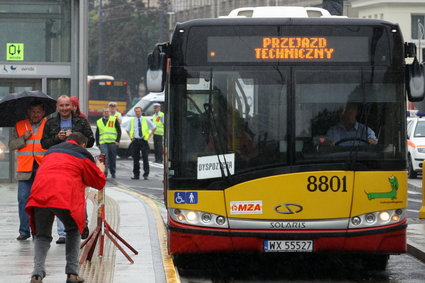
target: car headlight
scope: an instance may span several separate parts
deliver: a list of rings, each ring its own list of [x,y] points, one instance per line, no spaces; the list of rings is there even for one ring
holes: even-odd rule
[[[198,226],[210,227],[221,228],[228,228],[228,222],[226,218],[222,216],[207,212],[198,211],[172,208],[169,208],[169,214],[171,218],[175,221],[180,223]]]
[[[359,228],[374,227],[392,224],[402,221],[405,217],[405,213],[403,209],[396,209],[394,210],[390,210],[374,212],[352,217],[348,228]]]
[[[418,147],[417,150],[419,153],[425,153],[425,147]]]

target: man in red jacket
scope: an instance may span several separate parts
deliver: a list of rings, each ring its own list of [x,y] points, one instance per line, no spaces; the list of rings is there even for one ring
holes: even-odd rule
[[[45,262],[52,238],[51,234],[54,217],[57,216],[64,224],[67,235],[66,244],[66,263],[65,272],[67,276],[67,283],[81,283],[85,281],[79,275],[79,263],[78,258],[80,242],[80,236],[85,226],[85,187],[89,186],[101,190],[107,181],[104,172],[105,168],[103,163],[95,162],[93,157],[85,148],[89,139],[79,132],[72,132],[66,142],[55,145],[49,148],[36,175],[25,210],[29,214],[31,229],[35,232],[34,243],[34,269],[32,273],[31,283],[40,283],[46,275],[45,268]]]

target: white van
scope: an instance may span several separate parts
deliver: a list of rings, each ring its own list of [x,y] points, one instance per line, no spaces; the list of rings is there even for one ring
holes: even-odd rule
[[[122,118],[121,131],[122,132],[119,147],[117,151],[117,155],[121,158],[127,158],[132,154],[128,151],[131,140],[127,133],[126,128],[129,122],[131,117],[136,117],[134,109],[137,107],[141,107],[143,111],[143,116],[147,116],[147,117],[151,118],[154,113],[153,104],[158,103],[162,104],[161,111],[164,111],[163,105],[165,100],[165,96],[164,92],[150,92],[139,100]],[[153,150],[153,138],[151,137],[148,142],[151,150]]]

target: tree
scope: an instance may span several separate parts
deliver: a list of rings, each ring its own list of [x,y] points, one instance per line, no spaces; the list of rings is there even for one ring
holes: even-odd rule
[[[106,6],[102,8],[103,29],[103,51],[102,49],[103,74],[111,75],[117,78],[127,80],[130,89],[131,97],[139,96],[139,85],[144,78],[146,73],[147,57],[148,53],[152,51],[159,38],[159,16],[162,11],[158,9],[145,9],[142,3],[129,3],[126,1],[111,1],[110,6]],[[98,10],[90,10],[89,15],[89,74],[96,74],[98,67],[99,33],[99,15]]]

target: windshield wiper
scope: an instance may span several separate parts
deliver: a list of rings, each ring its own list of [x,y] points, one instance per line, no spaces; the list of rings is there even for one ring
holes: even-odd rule
[[[226,175],[223,168],[225,168],[227,173],[227,177],[230,178],[231,176],[230,171],[225,155],[225,147],[221,136],[217,129],[218,129],[217,124],[213,110],[212,103],[213,88],[212,85],[213,84],[212,69],[210,71],[210,83],[208,97],[208,103],[204,103],[204,109],[209,119],[208,124],[207,122],[208,128],[209,138],[212,140],[214,148],[218,161],[220,168],[222,179],[226,180]],[[214,139],[213,133],[214,131],[217,138]],[[220,158],[222,156],[224,160],[224,165]],[[222,152],[223,154],[219,154]]]

